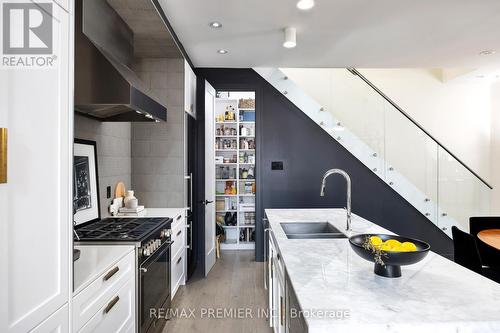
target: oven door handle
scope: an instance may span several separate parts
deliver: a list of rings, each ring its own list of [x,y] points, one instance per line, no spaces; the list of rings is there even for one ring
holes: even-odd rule
[[[140,266],[140,270],[142,273],[146,273],[149,267],[152,264],[157,260],[157,258],[164,254],[171,246],[173,243],[173,241],[170,241],[163,243],[160,248],[144,261]]]

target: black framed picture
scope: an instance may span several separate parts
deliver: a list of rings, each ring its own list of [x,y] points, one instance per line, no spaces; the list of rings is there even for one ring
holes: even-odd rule
[[[73,186],[73,204],[74,220],[77,225],[84,223],[95,221],[100,219],[99,195],[98,177],[97,154],[96,142],[87,140],[75,139],[74,144]]]

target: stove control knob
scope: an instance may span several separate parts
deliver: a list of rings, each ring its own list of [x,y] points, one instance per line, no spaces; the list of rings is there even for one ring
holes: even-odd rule
[[[144,247],[142,251],[143,255],[145,256],[149,256],[148,248],[146,247]]]
[[[171,235],[171,229],[166,229],[165,231],[165,235],[166,237],[170,237]]]

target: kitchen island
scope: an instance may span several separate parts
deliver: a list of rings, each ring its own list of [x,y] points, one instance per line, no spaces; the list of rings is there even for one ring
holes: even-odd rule
[[[346,232],[346,212],[341,209],[266,209],[270,238],[282,263],[287,286],[301,311],[304,330],[293,326],[299,314],[296,309],[292,317],[285,321],[291,325],[290,332],[455,332],[500,332],[500,285],[457,264],[431,251],[420,263],[402,267],[402,277],[392,279],[378,276],[373,273],[374,264],[361,258],[351,249],[347,238],[335,239],[288,239],[279,223],[286,222],[329,222],[348,236],[364,233],[392,233],[354,214],[352,220],[352,231]]]

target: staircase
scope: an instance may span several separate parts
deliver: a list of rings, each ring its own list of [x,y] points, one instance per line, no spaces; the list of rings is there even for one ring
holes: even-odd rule
[[[280,69],[274,68],[253,68],[256,72],[272,85],[375,174],[435,225],[451,238],[451,226],[456,226],[463,230],[468,230],[468,221],[470,216],[478,216],[489,215],[491,186],[441,144],[397,105],[359,72],[355,69],[295,68]]]

